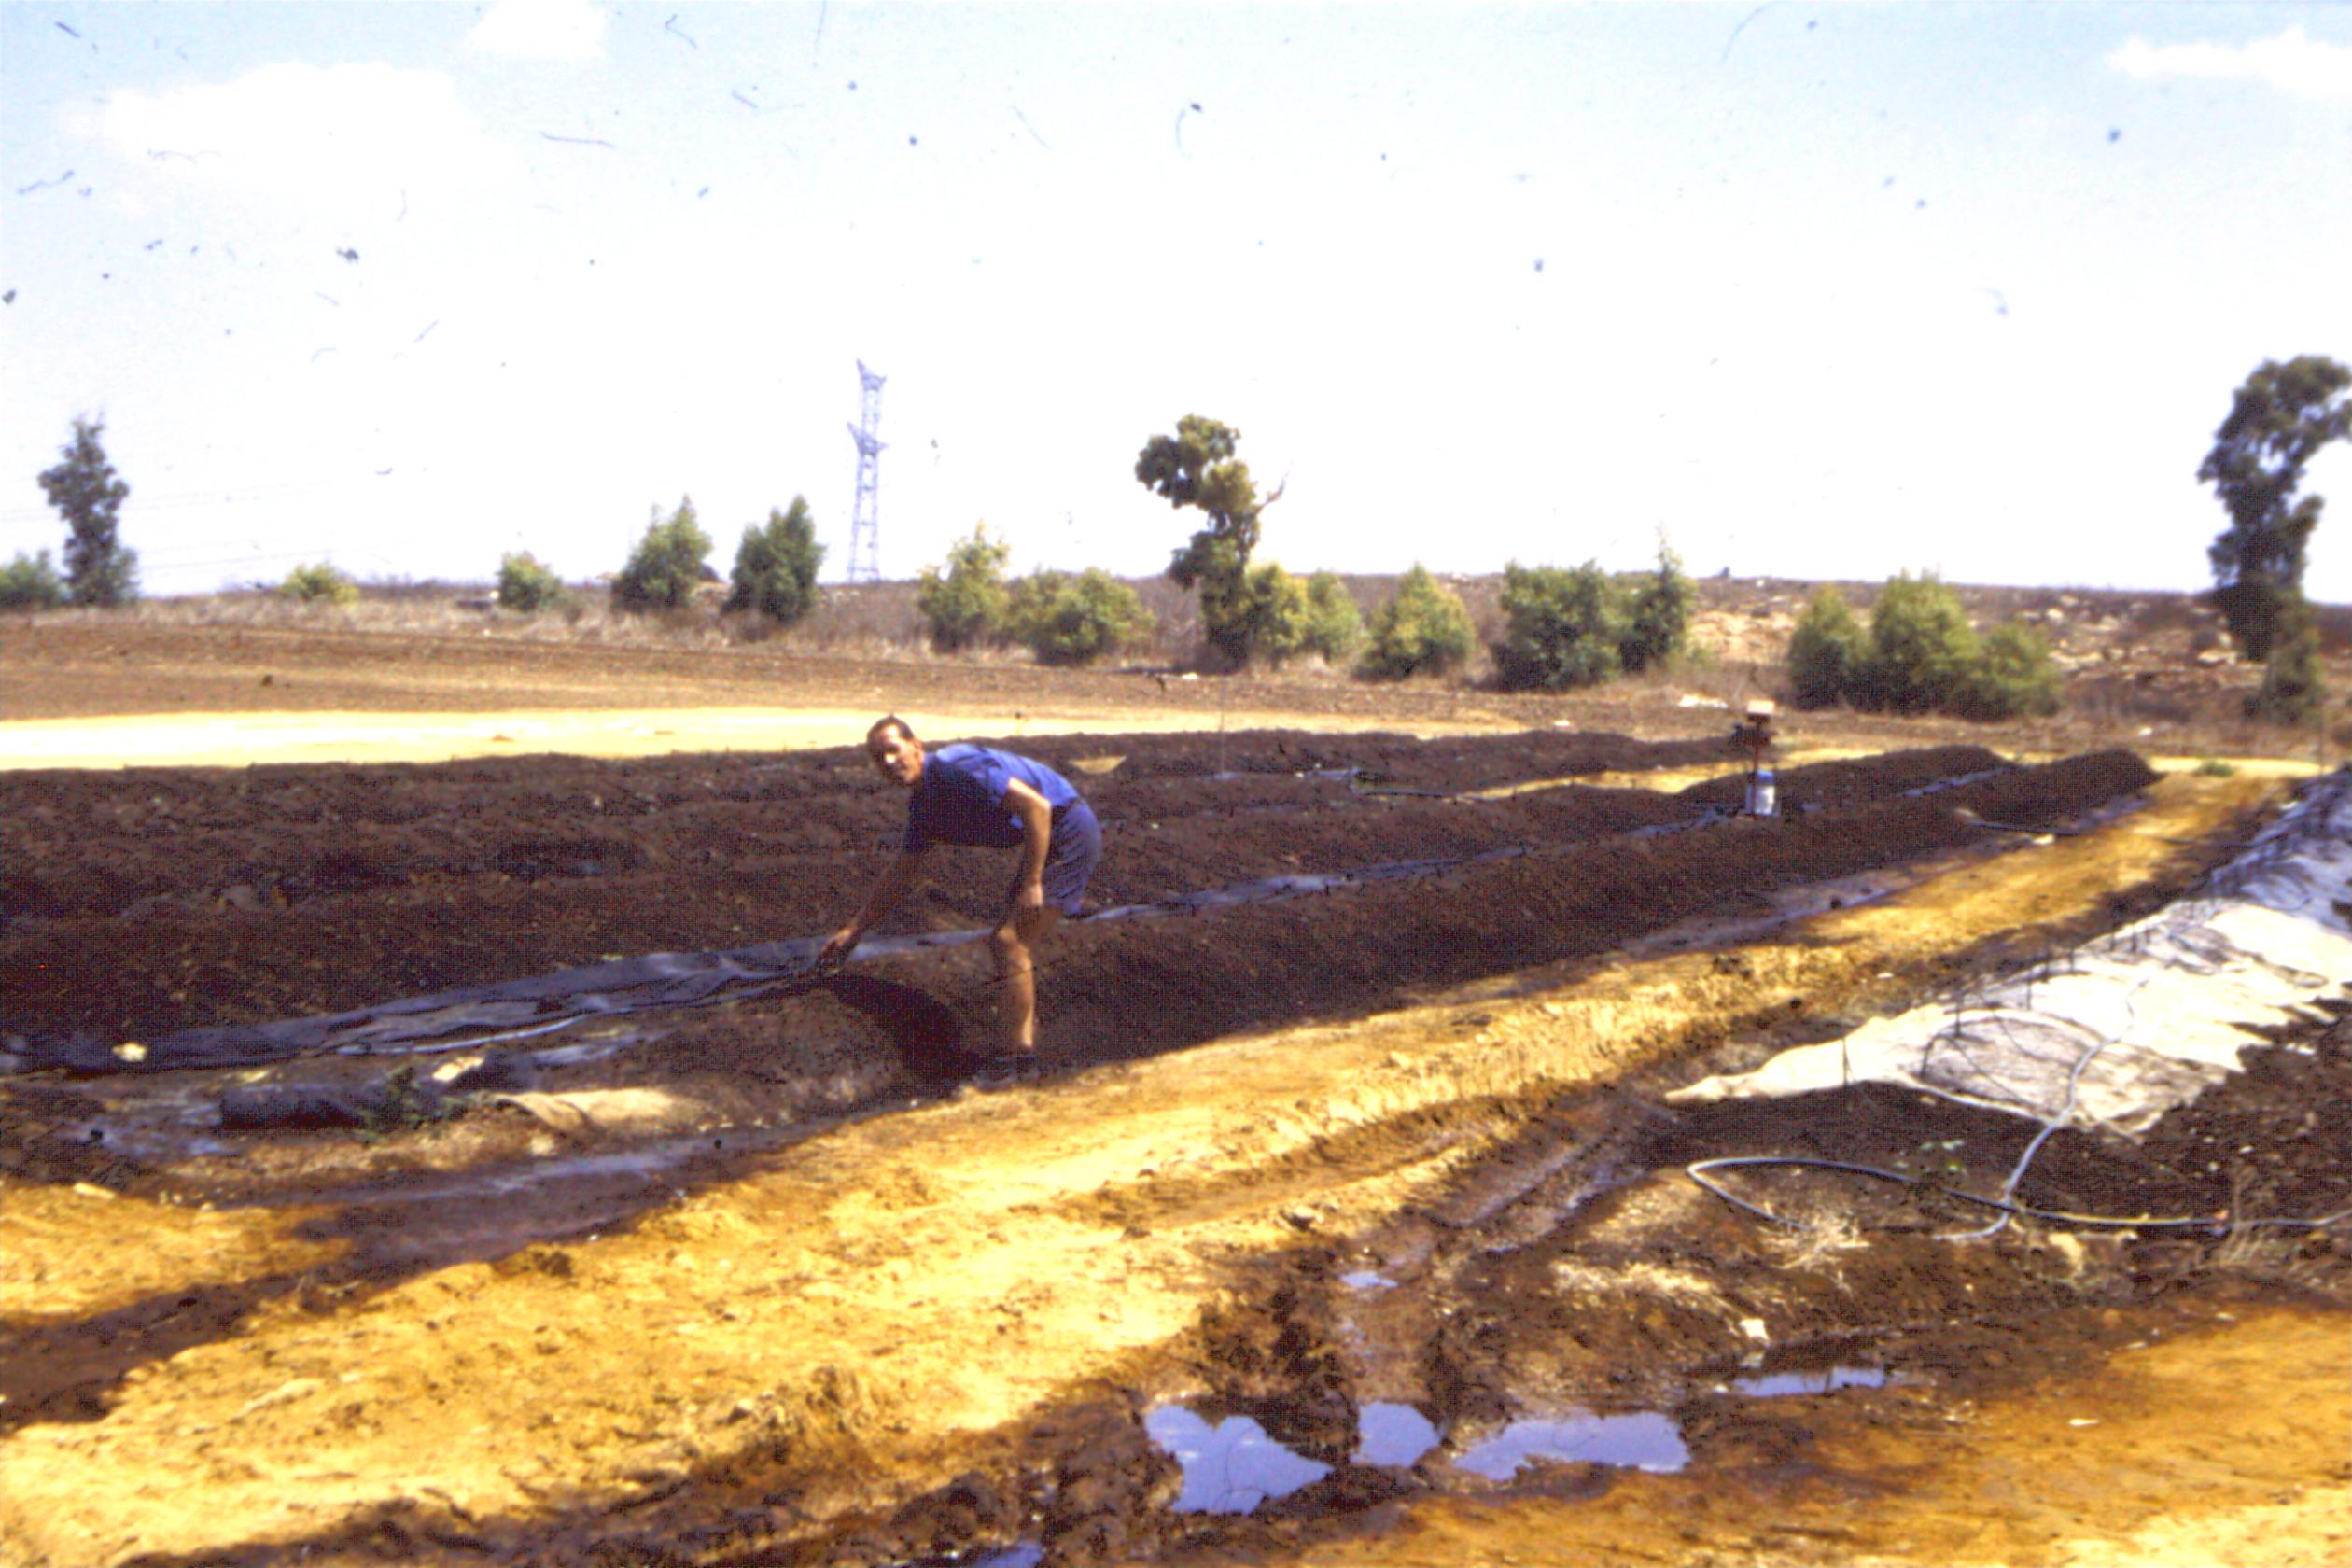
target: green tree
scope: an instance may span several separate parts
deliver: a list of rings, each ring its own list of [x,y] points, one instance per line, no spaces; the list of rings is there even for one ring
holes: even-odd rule
[[[1469,613],[1458,595],[1439,583],[1418,561],[1400,581],[1393,595],[1376,610],[1369,626],[1369,646],[1359,671],[1368,679],[1401,679],[1419,674],[1444,674],[1465,665],[1475,646],[1475,629]]]
[[[565,607],[572,596],[556,574],[528,553],[511,553],[502,556],[497,579],[497,600],[501,608],[529,613]]]
[[[1861,673],[1856,694],[1857,706],[1913,714],[1965,707],[1983,651],[1958,595],[1931,572],[1915,579],[1904,572],[1884,585],[1871,609],[1871,652]]]
[[[723,608],[729,611],[751,609],[785,626],[803,620],[818,603],[817,576],[825,550],[816,540],[813,519],[805,497],[796,497],[786,512],[771,509],[764,526],[746,526],[731,575],[731,591]]]
[[[360,598],[360,590],[356,582],[329,563],[299,564],[289,571],[277,589],[280,595],[303,603],[352,604]]]
[[[679,509],[665,521],[655,507],[647,529],[613,583],[612,595],[617,606],[632,611],[680,608],[689,602],[701,579],[703,564],[714,542],[700,526],[690,497],[682,498]]]
[[[2060,709],[2059,675],[2048,641],[2039,631],[2019,621],[1999,625],[1982,638],[1981,657],[1971,674],[1960,711],[1967,717],[1995,721],[2023,717],[2044,717]]]
[[[1136,479],[1177,508],[1198,508],[1206,520],[1183,548],[1174,552],[1166,574],[1182,588],[1198,590],[1202,623],[1210,644],[1228,664],[1242,664],[1253,651],[1248,639],[1247,570],[1259,539],[1261,513],[1281,492],[1260,498],[1246,464],[1235,459],[1240,432],[1216,421],[1190,414],[1180,419],[1176,435],[1154,435],[1141,451],[1134,469]]]
[[[1869,658],[1869,637],[1847,600],[1834,585],[1819,587],[1793,628],[1786,657],[1793,699],[1801,707],[1831,706],[1856,697],[1861,674]]]
[[[37,477],[49,501],[64,518],[70,533],[64,548],[65,581],[73,604],[110,608],[137,598],[136,553],[121,546],[118,535],[118,511],[131,491],[106,458],[100,440],[104,423],[75,418],[74,440],[61,450],[63,460]]]
[[[976,524],[972,535],[950,547],[945,569],[925,567],[918,581],[916,605],[928,624],[931,643],[935,651],[955,652],[997,637],[1005,627],[1010,597],[1003,574],[1012,553],[1010,543],[990,537],[984,524]]]
[[[1363,615],[1347,585],[1337,573],[1326,570],[1314,573],[1307,581],[1302,651],[1321,655],[1330,665],[1342,666],[1350,661],[1365,637]]]
[[[53,608],[65,602],[66,591],[53,567],[49,550],[42,550],[31,557],[20,553],[4,567],[0,567],[0,609],[38,609]]]
[[[1149,634],[1154,622],[1134,590],[1100,568],[1091,568],[1074,578],[1066,573],[1042,568],[1015,583],[1009,593],[1005,623],[1015,639],[1029,649],[1042,664],[1083,665],[1108,655]]]
[[[1622,589],[1594,562],[1574,568],[1523,567],[1514,561],[1506,565],[1501,605],[1505,620],[1504,637],[1492,649],[1498,682],[1507,689],[1561,689],[1595,685],[1618,674],[1629,619]]]
[[[1633,586],[1629,604],[1627,628],[1619,646],[1619,659],[1625,669],[1632,673],[1664,662],[1684,649],[1695,603],[1695,588],[1660,533],[1657,568]]]
[[[2352,431],[2352,371],[2325,357],[2302,356],[2284,364],[2266,360],[2242,384],[2196,477],[2213,485],[2231,523],[2207,550],[2215,579],[2214,599],[2243,653],[2249,659],[2266,659],[2284,607],[2300,595],[2308,544],[2323,509],[2320,497],[2296,497],[2305,466],[2322,447]]]
[[[2313,609],[2301,594],[2296,592],[2279,606],[2261,685],[2245,700],[2247,716],[2267,722],[2297,726],[2312,725],[2319,721],[2324,702],[2318,632]]]

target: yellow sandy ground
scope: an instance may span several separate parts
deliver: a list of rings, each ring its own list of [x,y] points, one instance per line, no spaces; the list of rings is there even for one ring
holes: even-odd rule
[[[540,709],[483,714],[435,712],[278,712],[175,714],[0,722],[0,769],[144,766],[238,766],[265,763],[433,762],[469,757],[550,753],[616,757],[720,750],[789,750],[858,744],[877,713],[868,709],[657,708],[650,709]],[[1057,735],[1082,731],[1145,733],[1298,727],[1296,714],[1234,711],[1224,716],[1092,707],[1061,711],[1043,707],[1014,718],[998,711],[909,711],[903,715],[922,734]],[[1313,725],[1322,730],[1376,729],[1428,735],[1508,728],[1503,721],[1447,723],[1317,718]]]
[[[142,1552],[182,1555],[308,1536],[390,1499],[439,1498],[482,1519],[623,1500],[694,1463],[782,1454],[811,1514],[889,1502],[984,1462],[992,1432],[1110,1378],[1146,1387],[1227,1281],[1227,1261],[1295,1239],[1301,1220],[1335,1235],[1368,1228],[1505,1135],[1503,1107],[1615,1075],[1707,1029],[1762,1018],[1796,993],[1835,1009],[1888,975],[1916,984],[1935,958],[2000,931],[2080,914],[2182,853],[2156,835],[2195,837],[2278,789],[2255,778],[2166,779],[2125,829],[2030,847],[1944,875],[1901,899],[1814,921],[1805,942],[1749,948],[1747,973],[1719,973],[1706,954],[1623,966],[1519,1000],[1440,1002],[1365,1022],[1245,1037],[1109,1070],[1021,1098],[968,1099],[851,1126],[608,1239],[429,1274],[328,1317],[284,1305],[232,1339],[191,1349],[139,1376],[103,1421],[29,1428],[0,1442],[0,1561],[103,1568]],[[102,1273],[142,1239],[96,1219],[39,1267]],[[222,1215],[268,1253],[280,1219]],[[90,1486],[93,1474],[148,1477],[139,1488]]]
[[[244,1280],[271,1268],[313,1267],[333,1260],[347,1243],[301,1241],[292,1234],[314,1212],[284,1209],[268,1213],[226,1212],[132,1199],[93,1185],[45,1186],[0,1178],[0,1325],[16,1330],[46,1321],[68,1321],[108,1311],[162,1293]]]

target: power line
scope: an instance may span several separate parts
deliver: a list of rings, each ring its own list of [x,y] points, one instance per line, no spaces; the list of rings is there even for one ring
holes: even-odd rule
[[[191,506],[228,503],[379,482],[391,476],[384,471],[371,473],[231,486],[226,488],[188,491],[161,496],[147,496],[135,490],[125,504],[126,509],[137,511],[182,510]],[[24,522],[55,515],[51,507],[0,508],[0,522]]]

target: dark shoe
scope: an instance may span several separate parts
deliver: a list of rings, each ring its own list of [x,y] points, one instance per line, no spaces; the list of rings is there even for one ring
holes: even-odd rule
[[[973,1086],[984,1093],[992,1093],[1040,1082],[1043,1075],[1035,1052],[1001,1053],[984,1060],[971,1081]]]

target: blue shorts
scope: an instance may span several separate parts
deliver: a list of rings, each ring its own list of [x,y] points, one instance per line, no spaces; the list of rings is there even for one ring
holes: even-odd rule
[[[1078,799],[1055,816],[1049,842],[1047,858],[1041,880],[1045,901],[1068,916],[1078,915],[1082,897],[1101,856],[1100,825],[1085,801]]]

